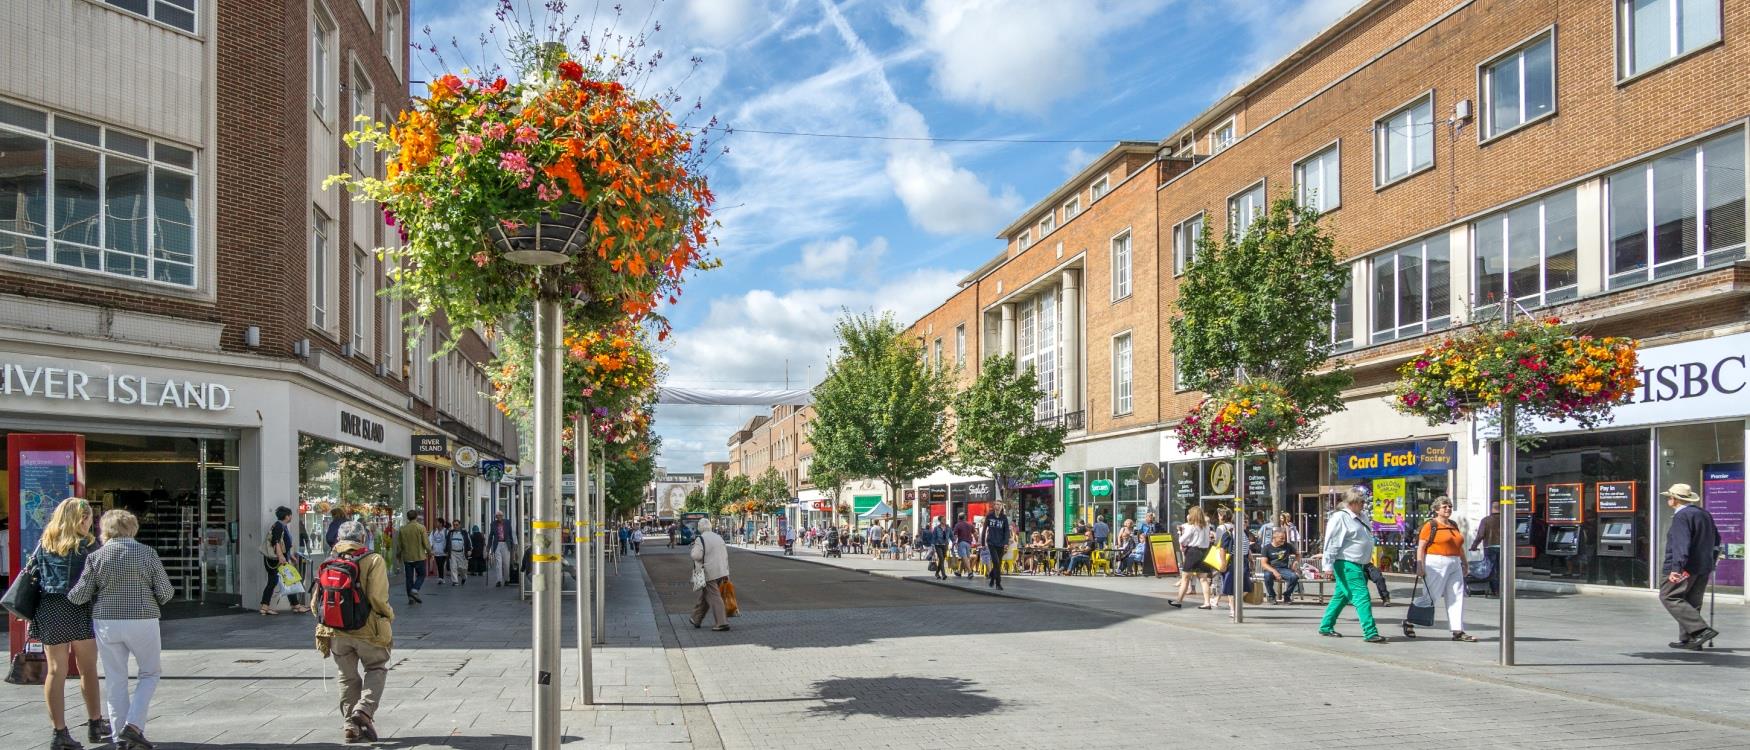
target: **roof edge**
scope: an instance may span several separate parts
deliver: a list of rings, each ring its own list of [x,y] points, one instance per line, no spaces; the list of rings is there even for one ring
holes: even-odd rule
[[[1119,141],[1043,198],[1021,213],[1016,220],[994,236],[1005,240],[1016,231],[1032,225],[1031,219],[1047,206],[1054,208],[1073,192],[1079,192],[1080,186],[1097,174],[1102,166],[1108,166],[1120,156],[1139,153],[1154,154],[1161,146],[1156,141]]]

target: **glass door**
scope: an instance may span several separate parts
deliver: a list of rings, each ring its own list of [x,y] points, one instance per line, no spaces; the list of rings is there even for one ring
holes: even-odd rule
[[[201,441],[199,456],[199,496],[203,501],[199,504],[197,541],[200,551],[200,599],[204,602],[222,604],[239,604],[241,600],[238,588],[238,527],[239,465],[236,441],[228,439],[207,439]]]

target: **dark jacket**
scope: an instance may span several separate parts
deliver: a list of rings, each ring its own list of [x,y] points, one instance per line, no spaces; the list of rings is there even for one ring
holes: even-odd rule
[[[1673,515],[1667,541],[1663,572],[1668,574],[1684,570],[1694,576],[1704,576],[1712,573],[1716,564],[1716,550],[1719,544],[1718,530],[1711,515],[1699,506],[1691,504],[1680,508]]]
[[[1005,515],[1003,516],[993,516],[986,519],[983,537],[983,545],[989,547],[1008,547],[1010,539],[1010,519]]]
[[[340,518],[330,520],[326,530],[324,539],[326,547],[331,550],[337,545],[340,526],[345,523],[347,519]]]
[[[34,567],[37,572],[39,587],[42,593],[65,595],[77,584],[84,570],[87,558],[98,546],[92,542],[84,542],[66,555],[57,554],[40,547],[34,552]]]
[[[491,525],[488,536],[487,550],[496,549],[496,545],[501,542],[513,547],[516,543],[516,537],[509,520],[494,520]],[[671,536],[673,531],[671,528]]]

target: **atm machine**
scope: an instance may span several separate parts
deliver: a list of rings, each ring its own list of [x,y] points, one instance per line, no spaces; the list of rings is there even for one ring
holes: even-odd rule
[[[1596,551],[1598,557],[1635,558],[1638,553],[1635,529],[1635,519],[1631,517],[1606,517],[1600,520]]]
[[[1533,542],[1534,517],[1526,515],[1516,516],[1515,549],[1517,559],[1533,559],[1537,557],[1539,551]]]
[[[1572,524],[1551,524],[1548,529],[1545,544],[1545,554],[1551,557],[1558,557],[1567,558],[1579,554],[1580,546],[1580,526]]]

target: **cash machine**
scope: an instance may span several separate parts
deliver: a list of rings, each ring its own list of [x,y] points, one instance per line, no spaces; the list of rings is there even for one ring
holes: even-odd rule
[[[1584,484],[1561,484],[1549,484],[1545,489],[1545,515],[1549,525],[1545,540],[1545,554],[1551,557],[1570,558],[1580,554],[1581,542],[1581,525],[1584,519],[1583,508]]]
[[[1527,560],[1537,558],[1539,550],[1535,543],[1535,517],[1536,507],[1534,486],[1522,485],[1515,488],[1515,558]]]
[[[1596,485],[1596,507],[1599,525],[1596,543],[1596,553],[1597,557],[1634,558],[1638,555],[1638,536],[1636,526],[1636,483],[1631,481],[1601,482]]]

